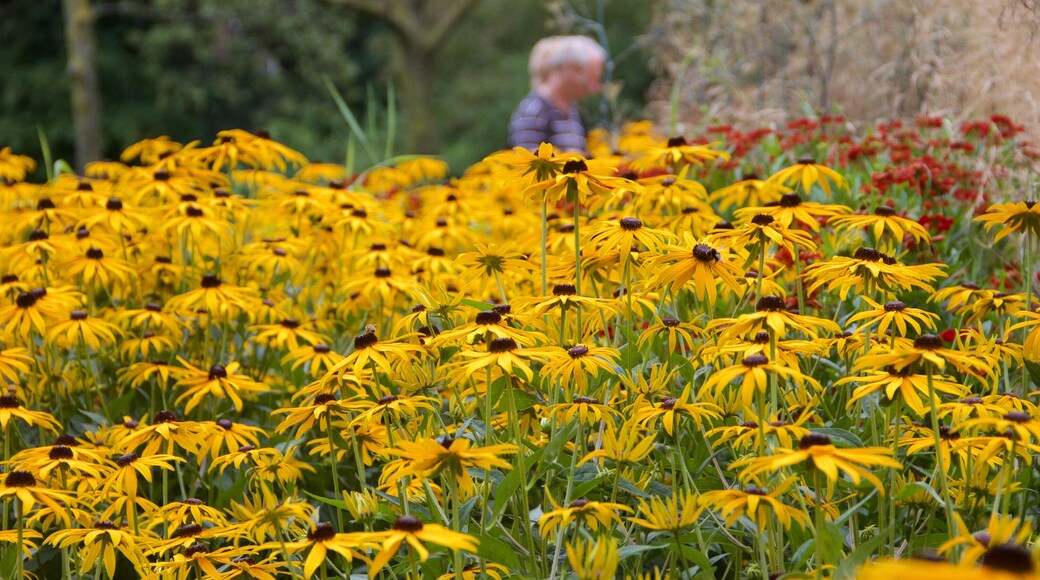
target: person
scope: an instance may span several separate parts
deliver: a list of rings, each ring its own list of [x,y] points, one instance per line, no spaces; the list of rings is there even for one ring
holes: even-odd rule
[[[543,141],[551,143],[557,152],[574,152],[586,154],[587,132],[577,107],[579,101],[601,89],[606,52],[596,41],[584,36],[555,36],[542,39],[533,47],[529,62],[532,90],[521,102],[513,114],[509,126],[509,147],[521,147],[535,151]]]

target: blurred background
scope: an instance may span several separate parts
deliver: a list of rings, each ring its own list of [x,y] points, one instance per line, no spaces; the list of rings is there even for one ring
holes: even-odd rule
[[[837,114],[862,127],[880,120],[939,113],[956,120],[998,113],[1008,115],[1035,138],[1040,118],[1040,0],[331,0],[0,0],[0,145],[40,159],[42,134],[57,157],[79,166],[86,160],[117,157],[122,148],[144,137],[166,135],[183,142],[200,139],[207,145],[221,128],[262,129],[316,161],[343,161],[351,131],[329,88],[334,87],[378,152],[425,153],[441,155],[456,172],[506,144],[508,116],[530,88],[526,64],[531,46],[545,35],[583,33],[603,41],[612,59],[607,91],[583,105],[591,125],[615,128],[627,120],[653,119],[667,132],[687,133],[709,124],[729,123],[744,127],[783,123],[806,115]]]

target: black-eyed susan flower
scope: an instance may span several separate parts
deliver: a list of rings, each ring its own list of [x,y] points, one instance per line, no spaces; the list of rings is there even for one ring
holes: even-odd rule
[[[784,186],[800,185],[803,192],[809,194],[814,185],[819,185],[829,196],[833,187],[848,189],[849,185],[847,180],[837,172],[830,168],[816,163],[812,157],[806,157],[798,160],[796,164],[782,169],[769,177],[768,180]]]
[[[985,528],[978,533],[972,533],[960,515],[956,514],[957,535],[941,545],[938,553],[950,553],[958,549],[960,550],[960,565],[965,566],[971,566],[980,562],[985,566],[987,554],[991,548],[1002,546],[1023,546],[1033,532],[1032,522],[1015,517],[994,513],[990,518]],[[1023,569],[1018,572],[1028,572]]]
[[[603,422],[612,423],[620,413],[616,409],[591,397],[577,396],[572,401],[555,404],[548,411],[549,417],[555,417],[566,423],[570,423],[575,421],[592,426],[597,425]]]
[[[706,243],[698,242],[689,232],[683,232],[683,243],[660,246],[661,255],[651,259],[651,264],[655,265],[668,264],[657,272],[654,281],[656,287],[668,286],[674,293],[685,286],[691,288],[699,300],[706,300],[710,306],[715,303],[720,283],[734,293],[741,293],[738,279],[743,276],[743,269],[730,261],[735,257],[731,252],[717,249]]]
[[[741,459],[731,465],[732,468],[741,468],[740,477],[742,481],[748,481],[763,473],[777,471],[786,467],[804,463],[808,463],[826,476],[829,497],[840,472],[847,474],[856,485],[864,478],[884,495],[884,488],[880,480],[865,467],[886,467],[899,468],[903,466],[891,457],[892,453],[891,449],[879,447],[849,448],[837,448],[828,436],[818,433],[811,433],[801,439],[797,450],[793,449],[779,448],[774,449],[774,455]]]
[[[580,460],[579,464],[594,460],[609,459],[619,466],[641,463],[653,450],[656,440],[656,434],[648,430],[634,420],[630,420],[617,427],[613,422],[606,422],[601,447],[587,454]]]
[[[916,308],[911,307],[901,301],[890,301],[883,304],[876,302],[868,297],[862,295],[861,299],[872,308],[854,314],[846,320],[846,325],[862,321],[863,326],[869,328],[877,323],[876,333],[883,336],[890,327],[898,330],[900,336],[907,336],[908,326],[913,328],[916,334],[921,334],[923,324],[926,329],[934,330],[939,319],[938,315]]]
[[[816,245],[809,233],[785,226],[769,214],[755,214],[745,224],[735,228],[715,228],[705,238],[708,244],[747,249],[746,268],[755,257],[763,258],[770,246],[774,244],[794,255],[797,248],[811,251],[816,249]]]
[[[802,410],[794,422],[789,422],[778,418],[775,413],[767,417],[761,417],[762,426],[755,419],[734,425],[718,427],[706,432],[705,436],[712,439],[719,437],[715,441],[715,446],[730,442],[736,449],[744,451],[763,448],[764,443],[760,440],[761,436],[774,439],[783,447],[793,447],[794,443],[811,432],[804,425],[817,417],[813,410]],[[749,409],[744,409],[743,417],[757,417],[758,414]]]
[[[730,528],[742,517],[747,516],[755,525],[757,532],[764,533],[768,528],[768,522],[775,518],[785,529],[790,529],[793,524],[797,524],[804,529],[810,526],[810,519],[808,514],[800,508],[788,505],[781,501],[781,496],[797,481],[792,477],[770,491],[756,486],[749,486],[743,489],[724,489],[705,491],[700,495],[700,504],[719,512],[725,519],[724,524]]]
[[[670,138],[665,142],[656,146],[648,148],[641,157],[632,162],[632,167],[640,171],[662,167],[668,167],[677,170],[687,165],[700,165],[717,160],[727,160],[731,157],[727,152],[713,148],[720,146],[722,142],[715,142],[704,145],[689,143],[683,136],[676,136]]]
[[[714,191],[710,195],[708,200],[719,205],[719,209],[724,212],[733,207],[749,207],[760,206],[779,201],[781,195],[790,192],[789,188],[778,183],[760,179],[757,174],[751,173],[745,175],[742,179]]]
[[[618,548],[614,539],[608,535],[599,535],[595,540],[580,538],[566,545],[567,558],[573,572],[578,580],[595,580],[607,578],[615,578],[620,559]]]
[[[507,338],[513,339],[518,345],[529,346],[544,342],[548,339],[541,333],[522,328],[516,328],[509,324],[509,320],[498,310],[494,309],[477,312],[472,321],[439,333],[431,343],[435,346],[463,343],[467,344],[488,343],[494,339]]]
[[[449,438],[439,440],[426,438],[415,441],[398,441],[396,447],[387,449],[386,453],[406,459],[406,465],[398,474],[402,476],[434,477],[442,474],[454,480],[465,497],[471,497],[475,491],[468,468],[487,469],[497,468],[507,470],[513,466],[501,456],[517,454],[517,447],[512,444],[496,444],[483,447],[472,447],[472,440],[463,437]]]
[[[362,372],[370,365],[375,369],[387,373],[393,373],[393,364],[406,361],[412,355],[424,351],[421,347],[402,341],[408,337],[399,337],[395,340],[381,341],[375,333],[375,328],[370,328],[356,336],[353,343],[355,349],[330,369],[323,381],[335,376],[342,371],[349,369],[355,374]]]
[[[0,396],[0,430],[6,433],[14,418],[29,425],[47,429],[55,433],[61,429],[60,423],[49,413],[42,411],[33,411],[22,406],[21,401],[13,394],[9,393]]]
[[[866,369],[862,376],[853,376],[842,378],[835,382],[835,386],[853,383],[858,384],[849,400],[848,405],[853,405],[861,399],[874,393],[883,393],[885,398],[890,401],[899,400],[906,404],[918,417],[923,417],[929,410],[929,384],[926,375],[916,373],[908,366],[900,370],[890,367],[882,371]],[[931,387],[938,393],[960,397],[966,397],[969,392],[968,388],[944,375],[933,375]]]
[[[351,425],[360,425],[378,423],[386,425],[405,424],[411,418],[426,412],[434,412],[436,408],[436,400],[422,395],[402,393],[398,395],[388,394],[377,399],[360,397],[348,402],[357,413],[356,417],[351,421]]]
[[[605,197],[610,195],[613,189],[620,187],[633,189],[639,187],[634,182],[614,175],[616,170],[614,164],[608,160],[589,160],[577,155],[573,155],[566,159],[558,173],[543,180],[539,180],[524,189],[523,195],[528,196],[540,193],[551,202],[566,201],[585,205],[589,197]]]
[[[804,201],[797,193],[784,193],[776,204],[760,207],[747,207],[736,210],[735,217],[741,221],[749,219],[756,215],[770,215],[779,223],[788,228],[794,224],[801,225],[815,232],[819,232],[820,222],[844,214],[849,213],[850,209],[845,206],[818,203]]]
[[[985,214],[976,217],[975,221],[982,222],[988,231],[998,226],[1002,226],[994,241],[998,241],[1015,231],[1023,231],[1034,237],[1040,237],[1040,205],[1035,201],[1023,201],[995,204],[988,207]]]
[[[365,550],[377,547],[376,537],[372,534],[363,532],[337,533],[330,522],[317,522],[307,533],[306,537],[298,541],[285,543],[286,550],[290,553],[294,553],[306,550],[307,555],[304,561],[304,577],[313,579],[319,568],[324,566],[328,554],[332,552],[340,555],[349,563],[356,557],[362,557]]]
[[[687,385],[678,397],[666,396],[655,403],[640,396],[633,404],[629,410],[632,420],[641,426],[651,429],[656,429],[660,423],[668,436],[674,436],[677,431],[680,420],[685,418],[693,422],[700,429],[710,420],[720,418],[723,410],[711,402],[690,402],[692,385]]]
[[[870,214],[862,214],[842,215],[831,217],[827,220],[828,225],[839,231],[846,230],[865,229],[872,233],[874,241],[880,244],[885,238],[886,232],[890,236],[888,243],[880,247],[886,250],[890,250],[899,245],[908,233],[916,243],[928,243],[930,239],[930,233],[918,222],[900,215],[890,205],[880,205]]]
[[[0,179],[10,182],[17,182],[24,181],[28,175],[32,173],[36,167],[36,163],[31,157],[12,153],[11,147],[0,148]]]
[[[479,541],[472,536],[454,531],[437,524],[424,523],[413,515],[401,515],[395,521],[391,530],[376,533],[376,538],[380,543],[380,551],[373,559],[368,572],[370,578],[375,578],[378,574],[398,552],[405,541],[417,554],[423,563],[429,558],[429,551],[423,543],[428,543],[445,547],[453,551],[463,550],[476,553]]]
[[[515,375],[527,382],[533,380],[534,372],[531,367],[531,362],[548,358],[555,353],[550,349],[543,347],[531,347],[521,348],[513,338],[495,338],[489,342],[486,351],[461,351],[457,355],[461,360],[450,365],[449,379],[459,383],[467,381],[481,371],[488,369],[498,369],[506,375]]]
[[[629,521],[645,529],[659,531],[665,531],[676,533],[697,523],[698,518],[705,507],[700,504],[699,497],[691,491],[681,490],[677,496],[673,495],[666,497],[652,496],[647,500],[640,497],[638,512],[639,517],[628,517]]]
[[[620,353],[614,348],[597,346],[593,344],[577,344],[564,351],[561,347],[552,358],[547,359],[542,368],[542,376],[549,380],[556,381],[563,386],[567,392],[576,392],[582,394],[590,394],[588,387],[597,377],[608,376],[616,371],[620,362]]]
[[[792,368],[770,361],[769,357],[763,354],[752,354],[736,364],[717,370],[708,377],[699,389],[700,396],[710,395],[714,401],[724,401],[728,403],[727,408],[732,409],[738,398],[726,392],[731,384],[739,379],[739,399],[743,406],[751,408],[754,402],[758,401],[758,397],[764,396],[770,382],[770,375],[774,375],[779,379],[789,379],[799,386],[808,384],[819,390],[819,382],[803,373],[797,368]],[[765,409],[759,409],[759,413],[763,413]]]
[[[723,327],[724,329],[720,336],[720,341],[725,341],[737,336],[764,331],[769,332],[778,339],[785,337],[789,328],[815,338],[821,330],[834,333],[839,332],[840,328],[836,323],[828,319],[790,312],[786,306],[786,302],[780,296],[763,296],[756,304],[756,312],[733,318],[717,318],[708,323],[708,329]]]
[[[32,512],[35,506],[40,505],[50,509],[55,517],[66,525],[70,525],[69,516],[65,506],[73,506],[78,503],[75,496],[63,490],[49,488],[41,484],[31,472],[15,469],[3,475],[3,483],[0,487],[0,501],[9,501],[16,500],[18,504],[17,516],[22,517]]]
[[[99,564],[99,558],[109,578],[115,578],[117,552],[123,555],[139,573],[144,570],[146,561],[143,551],[137,542],[134,534],[129,530],[124,530],[117,524],[107,520],[98,520],[90,527],[60,530],[53,533],[48,537],[45,543],[50,544],[62,549],[78,546],[79,557],[82,561],[79,572],[80,575],[85,575]]]
[[[620,252],[619,264],[625,264],[634,248],[645,248],[651,251],[655,251],[673,237],[671,233],[661,230],[648,227],[640,219],[633,217],[624,217],[617,220],[604,220],[596,223],[589,234],[587,250],[593,254],[614,251]]]
[[[902,290],[917,288],[930,292],[935,281],[946,276],[944,264],[903,265],[894,258],[872,248],[862,247],[857,249],[852,257],[838,256],[809,265],[804,272],[807,279],[812,280],[807,292],[811,293],[825,286],[831,291],[838,290],[841,299],[845,300],[850,290],[854,288],[861,294],[877,291],[893,293]]]
[[[993,365],[990,357],[980,353],[970,354],[946,347],[941,337],[931,334],[922,334],[914,339],[912,346],[905,348],[898,348],[892,352],[865,355],[856,360],[854,370],[891,367],[900,370],[918,362],[935,371],[942,372],[948,362],[963,373],[969,373],[975,370],[987,370]]]
[[[178,371],[179,378],[175,386],[185,391],[176,398],[177,404],[186,401],[185,412],[189,413],[210,396],[215,400],[229,399],[237,411],[241,411],[244,405],[243,396],[249,396],[266,391],[268,387],[251,379],[248,375],[237,373],[241,366],[238,362],[231,362],[226,365],[213,365],[208,370],[197,367],[178,356],[179,363],[184,367],[184,371]]]
[[[207,274],[202,277],[199,288],[174,296],[167,301],[166,306],[170,311],[186,316],[191,316],[199,309],[204,309],[208,316],[216,320],[228,320],[244,314],[249,318],[253,309],[259,301],[251,289],[225,284],[220,277],[214,274]]]
[[[610,529],[614,523],[620,524],[620,517],[619,512],[632,512],[631,508],[622,504],[581,499],[574,500],[565,506],[556,503],[551,494],[547,491],[547,496],[553,508],[541,515],[537,523],[539,532],[543,538],[554,538],[569,525],[573,523],[584,527],[591,531],[602,529]]]
[[[48,331],[45,340],[45,344],[52,344],[64,349],[73,350],[82,346],[96,353],[112,346],[122,334],[121,330],[113,324],[102,319],[88,316],[86,312],[79,310],[71,311],[69,320],[54,323]]]

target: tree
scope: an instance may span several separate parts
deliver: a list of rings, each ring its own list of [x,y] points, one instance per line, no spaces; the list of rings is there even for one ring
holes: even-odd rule
[[[70,88],[75,148],[75,164],[81,171],[87,162],[100,159],[102,154],[101,116],[102,112],[102,100],[97,70],[96,56],[95,17],[90,0],[62,0],[68,77]]]
[[[388,2],[384,0],[329,0],[334,4],[349,8],[384,22],[390,27],[397,42],[397,49],[391,60],[395,83],[400,89],[406,124],[406,150],[417,153],[432,153],[438,150],[439,142],[435,121],[430,115],[437,57],[448,35],[470,10],[477,0],[401,0]]]

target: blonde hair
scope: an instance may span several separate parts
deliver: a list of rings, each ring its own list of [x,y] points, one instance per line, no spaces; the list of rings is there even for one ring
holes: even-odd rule
[[[529,71],[533,88],[545,82],[552,71],[568,64],[577,64],[583,67],[597,61],[606,61],[606,51],[594,40],[588,37],[579,35],[546,37],[538,41],[532,49],[529,61]]]

